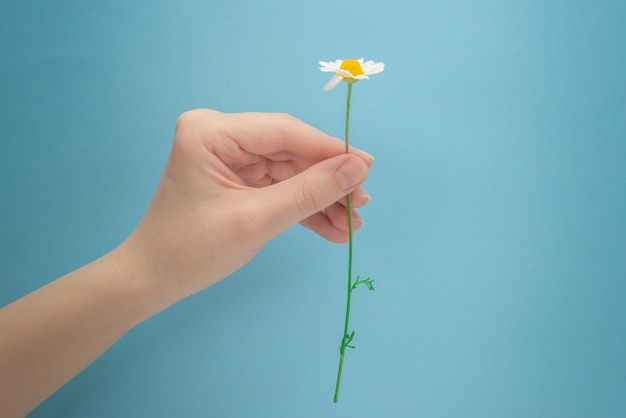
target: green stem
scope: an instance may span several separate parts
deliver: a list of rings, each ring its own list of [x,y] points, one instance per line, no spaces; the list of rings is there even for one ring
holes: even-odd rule
[[[350,106],[352,90],[353,83],[348,83],[347,96],[346,107],[345,128],[344,139],[345,137],[344,143],[345,141],[345,153],[348,154],[349,152],[349,130],[350,110]]]
[[[333,403],[337,403],[338,399],[344,359],[345,350],[348,344],[350,310],[352,287],[352,269],[353,247],[352,209],[351,199],[351,195],[347,194],[347,204],[346,208],[348,216],[348,230],[349,238],[348,261],[348,275],[347,292],[346,311],[344,329],[340,351],[340,359]],[[349,153],[349,129],[350,107],[352,88],[352,83],[348,83],[346,107],[345,130],[345,154]]]

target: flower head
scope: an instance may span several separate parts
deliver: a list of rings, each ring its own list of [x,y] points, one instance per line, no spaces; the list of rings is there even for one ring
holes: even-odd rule
[[[349,83],[354,83],[363,79],[369,79],[369,75],[380,73],[384,70],[385,66],[382,62],[377,63],[373,61],[364,62],[363,57],[357,60],[351,59],[341,60],[337,60],[333,62],[329,62],[319,61],[321,72],[334,72],[335,74],[323,88],[324,91],[328,91],[334,88],[342,81]]]

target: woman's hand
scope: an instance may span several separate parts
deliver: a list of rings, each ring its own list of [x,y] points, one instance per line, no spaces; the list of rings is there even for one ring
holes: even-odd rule
[[[298,222],[333,242],[342,243],[348,240],[347,213],[342,204],[347,194],[352,192],[352,207],[361,207],[370,198],[360,186],[365,181],[373,158],[364,152],[354,149],[346,156],[344,143],[288,115],[255,113],[227,114],[209,110],[197,110],[183,114],[179,119],[170,156],[152,202],[140,224],[121,248],[133,257],[133,263],[150,272],[139,275],[149,278],[156,287],[165,291],[163,303],[168,304],[205,288],[232,273],[248,261],[271,239]],[[356,213],[353,226],[355,230],[363,223]]]
[[[92,362],[131,328],[184,297],[207,287],[238,269],[259,251],[266,242],[299,221],[332,242],[347,241],[347,215],[340,201],[352,191],[354,208],[361,206],[369,199],[359,185],[365,181],[373,157],[356,150],[345,156],[342,142],[288,116],[271,114],[224,114],[207,110],[187,112],[179,120],[170,156],[151,204],[136,230],[113,251],[0,309],[0,417],[22,417]],[[355,229],[361,224],[357,217]]]

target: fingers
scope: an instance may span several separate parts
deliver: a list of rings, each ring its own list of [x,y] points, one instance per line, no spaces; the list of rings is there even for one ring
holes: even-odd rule
[[[300,222],[301,225],[313,231],[322,237],[334,243],[347,243],[349,239],[349,224],[346,205],[348,200],[344,197],[339,201],[328,207],[323,211],[318,212]],[[351,193],[352,219],[352,229],[353,233],[359,230],[364,223],[360,215],[353,209],[362,207],[372,198],[360,187]]]
[[[325,209],[324,213],[329,219],[335,228],[345,232],[349,232],[349,226],[348,213],[346,207],[343,206],[337,203]],[[355,231],[363,224],[363,220],[356,211],[352,210],[352,230]]]
[[[359,187],[351,193],[351,204],[352,208],[360,208],[364,206],[371,199],[370,195],[366,192],[364,188]],[[347,201],[346,197],[344,197],[338,201],[343,207],[347,207]]]
[[[324,210],[323,212],[319,212],[300,222],[300,224],[307,228],[312,230],[324,238],[335,243],[344,243],[348,242],[349,236],[349,222],[347,209],[344,203],[337,202]],[[352,210],[352,230],[354,234],[365,222],[355,210]],[[354,197],[357,191],[352,192],[351,204],[355,201]],[[367,200],[362,201],[363,206],[369,199],[369,195]],[[352,205],[353,208],[357,206]]]
[[[348,218],[345,208],[338,204],[332,206],[323,212],[319,212],[300,222],[301,225],[317,233],[317,234],[331,242],[340,244],[347,243],[349,239],[348,224]],[[357,213],[353,211],[352,228],[354,233],[363,225],[363,221]]]
[[[178,147],[185,150],[184,155],[197,163],[201,179],[202,190],[216,190],[229,191],[240,190],[243,185],[254,188],[241,195],[240,203],[253,218],[249,217],[260,240],[268,240],[299,222],[332,242],[345,242],[347,238],[347,215],[345,211],[346,195],[352,192],[352,208],[362,207],[370,198],[361,186],[366,179],[374,157],[353,147],[347,155],[343,141],[328,135],[290,116],[279,114],[249,113],[241,114],[226,114],[209,110],[195,110],[182,115],[177,124]],[[353,220],[353,231],[363,223],[355,213]],[[206,188],[211,183],[218,188]]]
[[[250,113],[226,114],[209,110],[197,110],[189,113],[198,113],[198,117],[205,119],[214,134],[206,136],[207,140],[215,140],[222,143],[226,138],[237,143],[243,150],[252,155],[261,155],[273,161],[281,161],[294,160],[309,166],[317,162],[345,153],[345,145],[341,140],[331,136],[291,116],[284,114]],[[373,161],[373,157],[363,151],[351,147],[349,152],[361,157],[369,166]],[[305,167],[300,167],[300,171]]]
[[[339,239],[341,230],[335,224],[343,224],[338,213],[335,203],[349,193],[355,190],[366,180],[368,173],[367,163],[357,156],[343,154],[319,163],[291,178],[268,187],[257,190],[264,202],[262,220],[265,226],[268,239],[277,235],[291,226],[306,219],[305,224],[309,227],[332,241]],[[330,215],[321,216],[317,214],[328,207],[330,211]],[[331,231],[331,226],[338,231],[335,236]],[[332,235],[330,238],[324,235]]]

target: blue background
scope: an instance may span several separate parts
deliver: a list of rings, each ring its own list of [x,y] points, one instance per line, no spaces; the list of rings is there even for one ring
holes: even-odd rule
[[[377,291],[354,294],[353,321],[358,349],[348,352],[339,405],[332,404],[344,305],[346,247],[330,244],[297,226],[269,244],[255,260],[225,281],[178,304],[133,330],[96,362],[37,409],[32,417],[607,417],[626,417],[626,1],[419,1],[361,2],[264,0],[260,1],[110,1],[4,1],[0,7],[0,306],[111,250],[133,229],[148,204],[168,154],[177,115],[202,106],[230,112],[254,110],[286,112],[341,138],[345,84],[326,94],[320,90],[330,76],[318,71],[317,61],[363,57],[387,63],[386,71],[354,87],[351,139],[377,158],[366,187],[374,199],[361,212],[367,222],[355,239],[355,272],[376,278]]]

